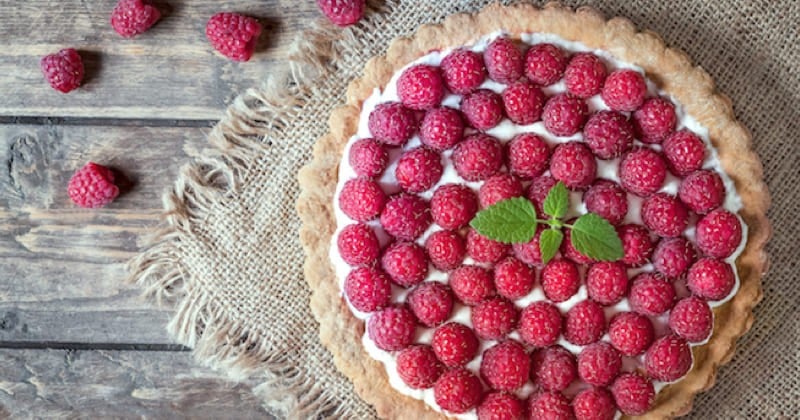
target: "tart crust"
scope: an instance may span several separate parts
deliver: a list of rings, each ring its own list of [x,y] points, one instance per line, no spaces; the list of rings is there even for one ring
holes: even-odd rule
[[[470,44],[482,36],[503,29],[514,39],[527,32],[553,33],[567,40],[580,42],[591,48],[606,50],[619,59],[642,67],[650,79],[684,106],[687,112],[708,129],[711,142],[717,150],[724,170],[733,179],[744,206],[739,213],[749,229],[746,247],[736,263],[741,282],[739,290],[727,303],[714,308],[715,323],[712,337],[707,344],[693,347],[694,362],[692,370],[680,381],[668,385],[659,392],[654,407],[642,418],[669,418],[689,413],[694,395],[713,386],[718,367],[732,359],[737,339],[753,324],[752,309],[762,298],[761,277],[767,268],[768,258],[763,248],[772,232],[766,214],[770,201],[761,163],[751,148],[751,136],[748,130],[735,119],[730,99],[716,90],[713,80],[701,67],[693,66],[688,56],[681,51],[668,47],[656,33],[637,30],[629,20],[622,18],[607,19],[594,9],[584,7],[574,10],[552,3],[540,8],[528,4],[505,7],[493,4],[476,13],[451,15],[440,24],[421,25],[413,36],[394,39],[385,56],[371,58],[366,65],[363,77],[351,83],[347,91],[347,103],[334,111],[329,119],[330,132],[315,143],[312,161],[300,171],[298,177],[302,191],[296,206],[303,223],[299,234],[307,256],[304,268],[306,279],[312,292],[311,309],[320,324],[320,340],[333,353],[335,366],[354,383],[356,392],[384,418],[436,419],[444,417],[422,402],[403,395],[390,386],[383,364],[369,356],[362,345],[364,322],[354,317],[342,296],[329,257],[332,236],[336,228],[333,197],[337,183],[338,166],[348,139],[356,133],[362,103],[375,89],[384,87],[394,73],[407,64],[431,51]]]

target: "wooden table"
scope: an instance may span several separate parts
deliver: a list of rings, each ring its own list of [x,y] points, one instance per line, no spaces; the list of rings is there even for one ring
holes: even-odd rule
[[[231,417],[245,418],[268,415],[246,385],[236,385],[196,363],[187,349],[175,344],[164,330],[171,311],[150,307],[135,286],[125,284],[125,264],[145,244],[148,233],[159,223],[162,192],[171,185],[180,167],[206,147],[205,135],[222,115],[227,104],[242,90],[257,85],[283,64],[289,44],[319,15],[314,1],[268,0],[167,0],[155,2],[168,9],[163,19],[147,33],[131,40],[120,38],[109,25],[109,15],[117,0],[0,0],[0,160],[0,414],[0,418],[75,414],[132,417]],[[234,63],[213,52],[204,35],[205,22],[216,12],[233,10],[261,18],[267,28],[257,53],[249,63]],[[65,187],[72,173],[90,160],[116,168],[129,178],[122,195],[105,210],[83,210],[70,203]],[[39,70],[40,57],[67,47],[79,49],[86,65],[85,86],[67,95],[51,90]]]

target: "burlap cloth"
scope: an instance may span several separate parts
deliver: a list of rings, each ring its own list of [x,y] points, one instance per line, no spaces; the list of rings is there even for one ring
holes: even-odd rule
[[[298,238],[300,222],[294,207],[299,192],[296,173],[310,159],[313,142],[327,131],[326,121],[332,109],[343,102],[346,85],[359,75],[368,57],[383,53],[392,38],[412,33],[420,23],[441,21],[447,14],[478,9],[484,1],[390,1],[372,5],[365,21],[344,31],[321,22],[296,43],[287,72],[240,96],[210,136],[211,148],[197,161],[186,166],[171,191],[164,196],[166,225],[153,244],[131,263],[132,276],[154,300],[174,306],[176,314],[167,327],[177,341],[193,348],[199,361],[239,377],[262,382],[255,390],[269,408],[280,402],[280,415],[295,418],[327,417],[370,418],[375,413],[354,394],[351,383],[337,372],[327,351],[318,342],[318,327],[308,308],[309,291],[301,273],[304,257]],[[756,325],[741,341],[733,361],[720,371],[716,387],[696,399],[693,418],[779,418],[796,416],[800,399],[800,288],[797,284],[800,188],[800,157],[798,150],[800,111],[800,32],[800,2],[788,0],[782,3],[750,0],[706,1],[611,1],[565,2],[572,6],[590,4],[610,16],[626,16],[639,26],[659,32],[669,44],[684,50],[716,79],[718,87],[733,99],[738,118],[753,131],[755,147],[763,162],[773,201],[770,217],[776,233],[768,248],[773,264],[764,280],[765,298],[756,310]]]

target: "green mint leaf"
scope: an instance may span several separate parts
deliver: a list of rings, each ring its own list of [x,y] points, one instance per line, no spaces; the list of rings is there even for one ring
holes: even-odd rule
[[[526,243],[532,239],[536,231],[536,210],[530,201],[521,197],[517,197],[501,201],[477,213],[470,224],[480,234],[496,241],[507,243]]]
[[[615,228],[605,219],[594,213],[587,213],[576,220],[572,227],[571,234],[571,241],[574,247],[582,254],[593,259],[601,261],[615,261],[621,259],[624,254],[621,240],[617,234]]]
[[[555,218],[560,218],[565,216],[569,206],[569,192],[563,182],[560,181],[551,188],[543,203],[543,210],[546,214]]]
[[[539,244],[542,262],[545,264],[550,261],[558,250],[563,240],[564,235],[560,230],[552,229],[545,229],[541,234]]]

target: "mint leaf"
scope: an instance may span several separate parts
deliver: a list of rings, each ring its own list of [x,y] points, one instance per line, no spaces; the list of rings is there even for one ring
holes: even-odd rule
[[[551,260],[559,248],[563,240],[564,235],[560,230],[552,229],[545,229],[541,234],[539,244],[542,262],[545,264]]]
[[[615,261],[622,258],[624,254],[621,240],[618,236],[614,227],[605,219],[594,213],[587,213],[576,220],[572,226],[571,235],[571,241],[574,247],[582,254],[593,259],[603,261]]]
[[[505,243],[526,243],[532,239],[536,231],[536,211],[532,203],[525,198],[517,197],[499,202],[477,213],[470,224],[480,234],[494,240]]]
[[[555,218],[562,218],[566,213],[569,206],[569,193],[564,183],[559,180],[550,190],[543,203],[543,212]]]

